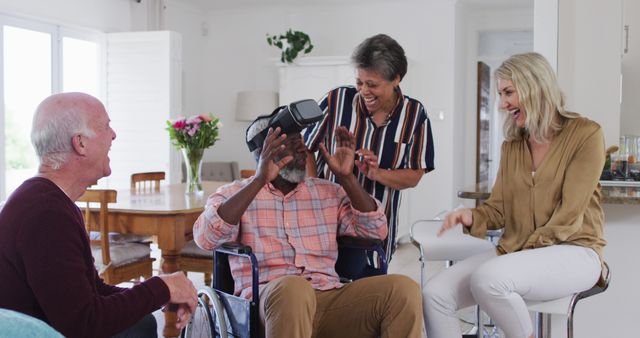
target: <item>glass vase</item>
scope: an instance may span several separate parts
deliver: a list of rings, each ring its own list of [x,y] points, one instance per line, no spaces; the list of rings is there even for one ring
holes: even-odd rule
[[[189,195],[194,194],[199,194],[203,193],[201,178],[201,171],[204,149],[196,148],[197,149],[183,148],[181,149],[186,168],[186,187],[185,194]]]

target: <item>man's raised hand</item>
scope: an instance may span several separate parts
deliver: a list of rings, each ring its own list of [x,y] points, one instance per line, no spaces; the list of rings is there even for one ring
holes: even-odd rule
[[[283,157],[281,155],[285,154],[285,147],[284,142],[286,138],[286,134],[281,134],[281,128],[277,127],[276,129],[269,128],[269,130],[263,145],[256,173],[256,178],[261,179],[265,184],[276,179],[281,169],[285,167],[294,158],[290,154]]]

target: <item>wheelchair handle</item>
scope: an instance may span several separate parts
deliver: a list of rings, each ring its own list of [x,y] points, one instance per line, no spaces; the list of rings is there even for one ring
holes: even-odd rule
[[[226,242],[221,245],[217,250],[218,251],[224,252],[228,254],[235,255],[248,255],[252,253],[252,248],[249,246],[244,245],[238,242]]]

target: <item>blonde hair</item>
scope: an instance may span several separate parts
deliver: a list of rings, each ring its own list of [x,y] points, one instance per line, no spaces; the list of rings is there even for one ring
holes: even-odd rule
[[[495,72],[496,81],[499,79],[511,81],[517,93],[521,106],[526,112],[524,129],[518,128],[514,119],[507,117],[504,123],[504,136],[507,141],[518,140],[530,136],[538,143],[548,143],[553,135],[559,132],[564,126],[566,119],[575,118],[580,115],[566,111],[564,105],[564,97],[557,80],[556,76],[547,60],[540,53],[527,53],[514,55],[505,60]]]

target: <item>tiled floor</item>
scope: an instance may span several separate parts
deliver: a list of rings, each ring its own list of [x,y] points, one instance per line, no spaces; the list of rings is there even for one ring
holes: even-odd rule
[[[416,247],[406,240],[401,240],[389,268],[389,273],[403,274],[408,276],[415,280],[419,285],[420,282],[420,262],[418,261],[419,253]],[[425,268],[427,279],[445,267],[443,262],[428,262]],[[203,278],[203,274],[195,273],[189,273],[188,276],[194,283],[197,288],[204,285]],[[154,314],[158,322],[158,336],[162,338],[162,329],[164,325],[164,317],[162,311],[156,311]],[[473,309],[468,309],[461,312],[461,317],[473,319]],[[157,258],[156,263],[160,262],[158,250],[154,250],[154,254]],[[463,330],[466,330],[471,326],[463,323],[461,323]]]

